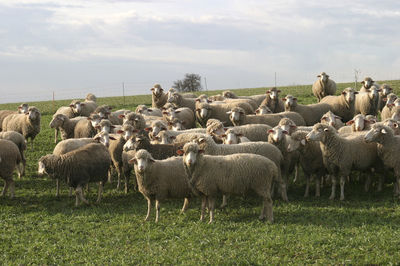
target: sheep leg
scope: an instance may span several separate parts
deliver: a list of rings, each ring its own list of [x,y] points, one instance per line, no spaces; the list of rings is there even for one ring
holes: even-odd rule
[[[26,159],[24,153],[21,153],[22,163],[22,176],[25,176],[26,164]]]
[[[121,179],[119,173],[118,175],[118,179],[117,186],[117,190],[119,190],[121,185]]]
[[[329,198],[331,200],[333,200],[335,197],[336,186],[337,180],[336,176],[330,176],[331,178],[332,183],[331,194]]]
[[[378,186],[377,191],[380,192],[382,191],[383,187],[384,180],[384,176],[382,175],[383,176],[379,176],[378,182]]]
[[[315,193],[315,197],[320,197],[320,191],[321,185],[320,187],[321,179],[320,177],[316,177],[315,184],[316,188]]]
[[[84,197],[82,188],[80,185],[76,188],[76,192],[78,193],[80,200],[81,201],[86,204],[90,204],[89,203]]]
[[[73,190],[71,186],[69,189],[69,197],[72,197]]]
[[[202,198],[201,208],[201,212],[200,221],[203,221],[204,217],[205,210],[207,203],[207,198],[208,197],[204,196]]]
[[[104,187],[103,182],[100,181],[99,183],[98,196],[97,201],[95,202],[100,203],[101,200]]]
[[[59,197],[60,193],[60,187],[59,180],[57,177],[56,182],[56,197]],[[71,187],[70,190],[71,192]]]
[[[1,195],[3,198],[6,194],[9,186],[9,183],[7,179],[5,179],[5,184],[2,192]]]
[[[296,164],[294,169],[295,171],[293,183],[296,183],[297,179],[298,181],[299,173],[298,168],[298,164]]]
[[[346,178],[346,176],[341,176],[340,179],[340,184],[341,194],[340,199],[341,201],[345,199],[344,194],[344,189]]]
[[[151,206],[151,199],[147,198],[147,208],[148,206],[147,210],[147,214],[145,218],[145,221],[148,221],[150,216]]]
[[[270,195],[267,195],[263,200],[262,214],[260,216],[260,220],[264,220],[265,218],[266,217],[269,222],[272,223],[273,223],[273,202]]]
[[[156,211],[156,215],[155,222],[158,223],[159,219],[160,203],[158,199],[156,199],[155,204]]]
[[[79,198],[78,193],[79,192],[75,191],[75,195],[76,199],[75,206],[77,207],[79,204]],[[70,190],[71,192],[71,187]]]
[[[90,192],[89,183],[87,183],[86,186],[86,190],[89,195]]]
[[[182,206],[181,213],[182,213],[186,211],[188,207],[189,201],[188,197],[187,199],[186,197],[184,200],[183,208]]]
[[[372,181],[372,179],[370,175],[369,174],[365,182],[364,187],[365,192],[368,192]]]
[[[208,197],[208,203],[210,214],[210,218],[209,223],[210,225],[213,221],[214,217],[215,201],[215,198],[213,197]]]
[[[55,134],[54,143],[57,144],[59,131],[56,127],[55,132]]]
[[[127,177],[124,172],[121,166],[120,172],[124,178],[125,183],[124,186],[124,190],[125,194],[128,194],[128,190],[129,190],[128,186],[129,182],[129,176]]]
[[[310,176],[308,175],[306,175],[306,187],[304,196],[306,199],[309,195],[310,180]]]
[[[228,195],[223,195],[221,207],[220,205],[220,208],[223,208],[227,206],[227,201]]]
[[[12,200],[15,196],[15,184],[14,180],[11,179],[9,184],[10,186],[10,197]]]

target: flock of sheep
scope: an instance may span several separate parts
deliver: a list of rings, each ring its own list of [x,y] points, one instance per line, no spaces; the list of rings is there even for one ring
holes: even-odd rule
[[[400,192],[400,132],[399,128],[400,112],[400,101],[387,84],[379,85],[368,77],[363,80],[361,89],[346,88],[336,97],[336,83],[323,71],[311,88],[319,103],[306,105],[298,103],[296,97],[291,95],[280,98],[280,90],[273,88],[262,95],[236,96],[231,90],[215,96],[182,94],[171,89],[166,93],[158,83],[152,89],[152,108],[140,104],[135,110],[118,110],[114,112],[106,105],[98,106],[94,95],[89,93],[84,101],[74,100],[69,106],[59,107],[49,126],[55,130],[55,147],[53,153],[39,158],[38,174],[46,174],[56,180],[56,195],[59,195],[61,180],[75,191],[77,206],[80,201],[88,203],[84,195],[85,187],[92,182],[99,182],[98,201],[101,200],[104,183],[111,180],[114,170],[118,178],[117,189],[124,182],[125,194],[129,191],[131,173],[135,175],[134,189],[140,191],[148,201],[147,221],[150,216],[151,205],[155,201],[156,221],[159,220],[160,201],[169,198],[184,198],[183,211],[188,207],[189,199],[197,196],[201,197],[201,220],[209,208],[210,224],[213,220],[216,198],[222,196],[222,207],[227,205],[228,195],[256,194],[262,198],[263,207],[259,218],[273,222],[272,198],[277,193],[284,201],[288,201],[287,187],[298,178],[298,167],[302,168],[306,181],[305,198],[309,195],[311,181],[315,179],[315,196],[319,197],[322,184],[330,181],[332,187],[330,199],[335,199],[337,181],[340,185],[340,200],[345,198],[344,188],[353,170],[365,175],[365,191],[377,176],[378,190],[381,190],[387,171],[394,170],[394,192],[397,197]],[[5,181],[2,197],[10,187],[11,198],[14,194],[13,172],[16,168],[19,176],[24,175],[26,161],[24,153],[29,139],[32,147],[35,136],[40,132],[40,113],[37,108],[23,104],[16,110],[0,110],[0,175]],[[376,118],[380,112],[381,122]],[[58,142],[60,132],[62,141]]]

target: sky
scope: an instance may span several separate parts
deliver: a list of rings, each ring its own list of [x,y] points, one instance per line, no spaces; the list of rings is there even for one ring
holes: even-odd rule
[[[360,71],[359,80],[368,75],[377,80],[400,79],[400,0],[337,0],[333,1],[315,0],[270,0],[266,1],[246,0],[204,0],[200,1],[184,0],[87,0],[0,0],[0,103],[42,100],[51,100],[53,91],[56,99],[83,98],[89,91],[101,96],[121,96],[123,85],[126,95],[147,94],[154,83],[159,83],[167,90],[175,80],[182,79],[185,73],[197,73],[203,77],[202,83],[209,90],[275,86],[275,72],[277,86],[287,85],[310,84],[314,82],[318,73],[325,71],[337,82],[354,81],[354,69]]]

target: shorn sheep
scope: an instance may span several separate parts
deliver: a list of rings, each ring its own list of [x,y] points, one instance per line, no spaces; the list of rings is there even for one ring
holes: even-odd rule
[[[332,178],[332,189],[330,197],[331,200],[335,198],[335,194],[337,179],[339,177],[341,191],[340,200],[345,200],[344,189],[346,178],[350,174],[352,170],[368,171],[372,168],[376,167],[379,162],[377,152],[376,144],[366,143],[364,141],[364,136],[360,135],[346,138],[339,136],[337,132],[333,127],[319,123],[313,126],[313,130],[307,134],[306,139],[309,141],[319,141],[323,157],[324,164]]]
[[[325,103],[329,105],[330,105],[330,110],[336,115],[340,116],[343,120],[343,122],[346,122],[352,119],[354,115],[355,111],[355,104],[356,94],[358,94],[358,92],[354,90],[355,89],[349,87],[349,88],[344,89],[341,94],[342,95],[336,96],[327,96],[323,98],[320,102],[321,103]]]
[[[337,89],[336,84],[332,79],[329,79],[329,74],[328,76],[325,72],[321,72],[318,76],[318,80],[313,83],[312,90],[314,95],[314,97],[315,95],[320,103],[321,99],[329,95],[333,95],[335,94]]]
[[[41,113],[35,106],[30,106],[27,113],[23,114],[13,114],[6,117],[3,122],[2,127],[3,131],[14,131],[18,132],[22,134],[26,140],[31,139],[31,147],[33,150],[33,142],[37,134],[39,134],[40,130]]]
[[[184,167],[187,174],[186,178],[191,189],[197,195],[201,195],[202,199],[200,220],[204,220],[204,215],[207,202],[210,213],[210,218],[209,223],[213,223],[215,204],[215,198],[222,194],[227,195],[231,194],[242,195],[248,194],[251,191],[262,198],[263,204],[259,219],[263,221],[266,217],[269,222],[273,223],[273,203],[271,197],[271,189],[273,180],[277,179],[279,172],[277,166],[269,159],[259,155],[249,154],[236,154],[224,156],[217,156],[203,155],[198,145],[194,143],[186,143],[182,151]]]
[[[173,157],[163,160],[154,160],[150,153],[147,151],[142,149],[137,151],[135,157],[128,162],[134,164],[135,173],[139,191],[141,192],[146,199],[148,204],[147,213],[145,221],[149,220],[152,202],[155,202],[156,215],[155,222],[159,222],[160,202],[168,198],[184,198],[184,204],[181,211],[184,212],[187,208],[191,194],[191,190],[186,180],[186,175],[182,161],[182,158],[178,157]]]
[[[398,196],[400,191],[400,155],[399,151],[400,143],[400,136],[395,136],[393,130],[390,128],[381,124],[374,124],[371,129],[364,137],[365,141],[369,143],[372,142],[377,142],[378,155],[383,162],[386,168],[393,170],[396,179],[395,190],[395,195]]]
[[[265,106],[267,107],[274,113],[284,112],[285,111],[284,102],[279,97],[279,93],[282,92],[275,87],[274,87],[269,90],[266,93],[265,99],[261,102],[260,107],[261,109],[261,106]]]
[[[14,198],[15,194],[15,184],[13,180],[13,173],[16,168],[20,176],[21,170],[17,167],[21,162],[21,156],[17,146],[13,142],[4,139],[0,139],[0,177],[5,180],[5,184],[1,196],[4,197],[7,192],[10,186],[10,198]]]
[[[76,198],[75,206],[79,206],[79,200],[87,204],[89,202],[84,198],[82,188],[90,182],[99,182],[99,188],[97,202],[100,202],[104,184],[107,180],[108,176],[108,172],[111,162],[111,158],[107,148],[103,145],[99,143],[92,143],[62,155],[47,154],[39,159],[38,175],[46,174],[56,176],[65,180],[69,187],[75,188]]]

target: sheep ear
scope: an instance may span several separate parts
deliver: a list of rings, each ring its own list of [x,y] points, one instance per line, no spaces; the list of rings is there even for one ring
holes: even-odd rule
[[[153,163],[156,161],[152,158],[149,158],[149,161]]]
[[[123,130],[119,130],[115,133],[119,134],[123,134],[125,132]]]
[[[286,101],[286,98],[282,98],[283,101]]]
[[[335,116],[335,119],[337,119],[341,120],[342,118],[339,116]]]
[[[153,112],[153,110],[151,109],[147,109],[148,112]]]
[[[352,125],[354,122],[354,120],[351,120],[347,122],[346,125]]]
[[[112,136],[109,136],[109,139],[114,140],[115,140],[117,139]]]
[[[330,130],[327,128],[325,128],[324,131],[327,132]]]
[[[168,111],[163,111],[162,114],[164,115],[168,115]]]
[[[297,101],[297,98],[293,98],[294,101]]]
[[[86,104],[85,103],[81,103],[81,106],[85,106]]]
[[[365,82],[366,81],[361,81],[361,85],[362,83],[364,86]]]
[[[394,128],[398,128],[399,127],[398,123],[394,123],[393,126]]]
[[[321,77],[321,75],[317,75],[317,77]]]
[[[305,146],[306,142],[305,138],[304,140],[303,138],[300,143],[304,146]]]
[[[135,118],[134,121],[139,121],[139,118]]]
[[[382,128],[381,131],[382,134],[387,134],[387,133],[386,129]]]
[[[284,134],[289,134],[288,131],[284,130],[281,132]]]
[[[180,113],[182,111],[179,110],[177,111],[174,112],[176,113]]]
[[[295,125],[290,125],[290,128],[296,129],[298,127]]]
[[[240,133],[236,135],[239,137],[243,137],[243,135],[244,134]]]
[[[238,112],[243,115],[246,114],[242,111]]]
[[[206,139],[202,137],[198,139],[198,143],[200,144],[205,142],[206,140]]]
[[[137,164],[137,159],[135,158],[132,159],[128,161],[129,164],[133,164],[131,163],[136,164]]]
[[[205,152],[206,151],[201,149],[197,152],[200,154],[204,154]]]
[[[195,100],[196,102],[200,102],[200,99],[196,98]]]
[[[260,113],[260,110],[258,108],[255,112],[256,114]]]
[[[180,121],[182,125],[185,125],[186,123],[186,121]]]
[[[228,114],[228,115],[232,113],[232,111],[229,111],[225,113]]]
[[[133,128],[132,133],[136,133],[140,131],[136,129],[134,129]]]
[[[358,94],[360,92],[355,91],[354,94]]]
[[[74,107],[74,105],[72,104],[68,105],[71,107]]]
[[[221,137],[224,138],[226,137],[226,134],[222,134]]]
[[[115,126],[113,125],[109,126],[112,128],[115,128]]]
[[[266,94],[270,94],[271,92],[272,91],[268,90],[267,89]]]
[[[147,132],[152,131],[152,127],[146,127],[144,130]]]
[[[207,103],[212,103],[213,101],[214,100],[208,99],[207,98]]]
[[[176,136],[170,136],[170,139],[176,139]]]
[[[327,117],[323,117],[322,116],[321,121],[326,121],[327,119]]]
[[[125,118],[125,115],[121,114],[117,117],[121,119]]]
[[[274,133],[274,130],[272,129],[268,130],[267,133],[270,133],[268,134],[273,133]]]
[[[87,117],[87,120],[92,120],[92,118],[91,117]]]
[[[154,91],[154,87],[149,90]]]
[[[180,149],[176,151],[177,154],[181,156],[182,154],[183,156],[184,152],[182,149]]]
[[[343,90],[341,94],[343,95],[346,95],[346,92],[344,91]]]

